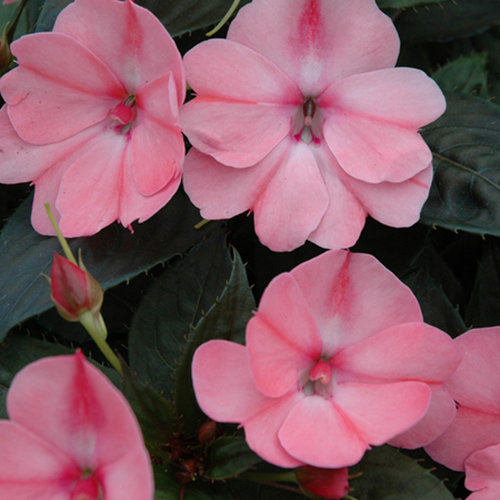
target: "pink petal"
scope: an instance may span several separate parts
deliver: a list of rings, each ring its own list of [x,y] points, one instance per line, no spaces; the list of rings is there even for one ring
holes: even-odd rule
[[[467,489],[477,492],[466,498],[473,500],[497,500],[500,489],[500,444],[488,447],[474,453],[468,457],[465,463],[465,470],[466,474],[465,485]]]
[[[137,94],[137,105],[140,110],[137,122],[132,134],[130,147],[131,153],[132,168],[138,191],[145,196],[153,195],[166,186],[169,181],[180,175],[185,151],[183,139],[178,122],[178,117],[175,87],[171,74],[168,74],[140,88]]]
[[[292,456],[285,450],[280,441],[279,436],[280,429],[287,416],[297,403],[303,399],[303,392],[292,391],[285,396],[278,398],[270,398],[267,406],[259,411],[249,419],[241,423],[244,428],[246,440],[249,447],[265,460],[278,466],[287,468],[296,467],[305,463],[301,460],[298,460]]]
[[[31,433],[16,423],[3,420],[0,424],[0,461],[2,465],[0,472],[0,498],[7,499],[66,500],[69,498],[72,479],[77,478],[81,472],[75,462],[55,447]],[[40,412],[40,408],[36,409]]]
[[[312,313],[323,339],[324,355],[332,355],[339,350],[369,337],[388,327],[405,322],[422,321],[422,317],[418,303],[411,291],[388,270],[371,255],[350,253],[342,250],[331,250],[296,267],[291,273],[303,291],[307,306]]]
[[[177,102],[180,107],[185,98],[185,81],[181,57],[173,40],[157,18],[151,12],[129,0],[125,2],[94,0],[76,0],[62,11],[58,17],[54,27],[55,32],[64,33],[80,42],[104,62],[123,83],[130,93],[135,93],[139,87],[172,71],[177,92]]]
[[[500,350],[500,327],[490,327],[471,330],[455,339],[455,344],[463,355],[461,364],[447,383],[447,388],[455,399],[462,405],[485,412],[500,415],[500,368],[498,362],[498,354]]]
[[[384,182],[373,184],[357,180],[351,177],[345,181],[348,187],[364,207],[370,216],[382,223],[392,227],[408,227],[419,221],[421,209],[427,198],[432,180],[433,170],[431,164],[415,176],[405,181],[398,183]]]
[[[332,113],[326,119],[323,129],[326,141],[332,152],[345,172],[356,179],[371,183],[379,183],[383,181],[396,182],[405,181],[427,167],[432,162],[432,154],[422,137],[415,131],[390,123],[375,120],[369,117],[359,116],[354,114]]]
[[[373,0],[351,0],[347,2],[343,0],[257,0],[242,8],[231,25],[228,34],[228,39],[236,41],[253,49],[262,54],[281,68],[298,84],[304,96],[318,96],[331,81],[353,74],[393,66],[397,59],[399,48],[399,40],[391,20],[380,11]]]
[[[305,398],[297,403],[290,411],[279,432],[279,439],[286,451],[299,460],[317,467],[338,468],[353,465],[358,462],[369,447],[367,442],[360,436],[357,429],[341,412],[332,401],[319,396],[314,395]]]
[[[429,387],[425,383],[415,382],[401,382],[392,384],[367,384],[349,383],[341,384],[334,390],[334,401],[344,416],[356,430],[362,440],[373,445],[381,445],[396,435],[408,429],[422,418],[428,409],[431,395]]]
[[[334,368],[339,370],[354,374],[358,380],[419,380],[431,382],[443,382],[451,376],[459,364],[462,357],[451,338],[447,334],[436,328],[421,322],[412,322],[389,327],[374,335],[348,347],[333,357]]]
[[[464,470],[464,462],[470,454],[485,447],[496,444],[500,442],[500,416],[481,412],[470,408],[459,406],[456,417],[446,431],[435,440],[425,447],[425,451],[430,455],[432,459],[440,463],[453,470]]]
[[[322,343],[313,319],[306,307],[303,306],[305,299],[302,292],[291,275],[287,273],[283,273],[272,280],[262,296],[258,310],[247,326],[246,340],[252,373],[256,384],[260,391],[266,395],[272,397],[282,396],[297,384],[301,373],[316,362],[321,354]]]
[[[63,452],[77,463],[80,468],[96,470],[100,465],[109,464],[129,453],[143,453],[144,457],[143,466],[150,468],[142,440],[142,435],[135,417],[123,396],[100,371],[85,360],[81,353],[75,355],[44,358],[29,365],[15,376],[7,396],[7,409],[11,420],[22,426]]]
[[[287,139],[272,153],[278,155],[277,150],[285,152],[279,167],[259,197],[254,207],[254,213],[255,231],[262,243],[274,251],[289,251],[301,246],[308,238],[309,234],[317,227],[328,206],[328,194],[311,149],[303,142],[294,143]]]
[[[192,373],[193,385],[197,400],[203,412],[216,421],[238,423],[248,419],[274,401],[260,393],[254,381],[251,372],[246,348],[238,344],[222,340],[214,340],[201,345],[194,354],[192,365]]]
[[[13,52],[18,59],[19,66],[5,75],[0,82],[0,90],[8,106],[9,117],[19,135],[25,140],[34,144],[45,144],[63,140],[105,119],[109,111],[120,98],[126,96],[125,90],[117,79],[99,59],[76,41],[66,35],[54,33],[37,33],[20,38],[11,45]]]
[[[346,248],[355,244],[364,226],[366,217],[366,211],[356,198],[350,191],[349,186],[342,181],[343,173],[335,159],[326,147],[312,147],[321,174],[328,192],[329,204],[318,226],[310,235],[308,239],[316,244],[325,248]]]
[[[454,419],[456,415],[456,407],[453,399],[442,384],[428,384],[431,391],[431,399],[429,408],[424,417],[408,430],[397,436],[388,442],[393,446],[414,449],[425,446],[436,439],[447,429]]]
[[[76,160],[64,174],[62,178],[56,203],[56,207],[61,215],[60,224],[61,230],[66,237],[85,236],[94,234],[110,224],[118,218],[121,181],[126,143],[126,138],[111,131],[107,132],[103,131],[102,136],[94,141],[92,147]]]
[[[363,73],[350,76],[334,83],[318,98],[318,106],[333,108],[337,113],[358,115],[393,124],[415,131],[427,124],[432,122],[442,115],[446,107],[446,102],[442,92],[435,82],[423,72],[417,69],[398,67]]]
[[[279,161],[268,161],[275,159],[272,153],[261,162],[252,167],[241,169],[226,166],[219,163],[211,157],[191,148],[187,155],[184,163],[183,184],[185,190],[194,205],[200,208],[202,217],[209,219],[224,219],[232,217],[249,209],[253,206],[257,197],[264,188],[275,169],[279,167]]]

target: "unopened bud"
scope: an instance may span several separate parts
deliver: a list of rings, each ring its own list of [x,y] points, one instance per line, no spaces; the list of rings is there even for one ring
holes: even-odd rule
[[[297,481],[301,489],[305,495],[311,498],[316,498],[318,497],[327,499],[336,500],[343,498],[349,492],[348,477],[348,468],[333,469],[319,468],[307,465],[294,469]]]

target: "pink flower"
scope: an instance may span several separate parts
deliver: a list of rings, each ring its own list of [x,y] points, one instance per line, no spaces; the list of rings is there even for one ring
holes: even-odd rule
[[[454,342],[463,355],[463,359],[455,373],[446,383],[446,387],[458,406],[456,418],[442,435],[425,448],[428,454],[436,461],[454,470],[464,470],[467,457],[476,451],[500,443],[500,366],[499,362],[500,342],[500,327],[474,329],[456,338]]]
[[[357,463],[370,445],[380,445],[408,429],[425,416],[431,402],[431,390],[428,384],[441,383],[454,371],[459,362],[459,354],[450,337],[423,322],[417,301],[408,288],[371,256],[340,251],[329,251],[273,279],[263,295],[258,310],[247,326],[245,346],[222,340],[214,340],[200,346],[194,356],[192,370],[194,389],[201,409],[215,421],[241,423],[249,446],[267,461],[287,468],[305,464],[326,468],[341,468]]]
[[[79,351],[76,355],[45,358],[30,364],[15,376],[7,396],[7,408],[11,420],[0,420],[0,497],[6,499],[41,500],[122,500],[128,498],[136,500],[152,500],[154,491],[151,465],[136,419],[123,396],[98,369],[93,367]]]
[[[32,181],[36,187],[32,215],[33,226],[41,234],[54,234],[42,203],[49,203],[57,209],[61,230],[67,236],[91,235],[116,220],[128,227],[136,218],[141,222],[150,217],[167,203],[179,186],[184,152],[183,140],[178,121],[178,109],[184,99],[185,83],[181,58],[173,40],[152,13],[128,0],[77,0],[59,14],[53,32],[26,35],[10,46],[20,65],[0,79],[0,89],[7,104],[0,112],[0,182],[9,183]]]
[[[468,489],[475,492],[468,497],[468,500],[497,500],[500,489],[500,443],[478,451],[469,456],[465,462],[465,470],[466,474],[465,485]]]
[[[183,129],[194,147],[185,160],[184,186],[193,203],[199,207],[203,216],[212,219],[228,218],[248,210],[254,211],[255,229],[262,243],[277,251],[291,250],[309,240],[325,248],[345,248],[356,242],[368,214],[385,224],[397,227],[409,226],[417,221],[431,182],[431,153],[417,129],[439,117],[445,109],[445,100],[437,85],[420,70],[394,67],[399,51],[399,40],[393,24],[377,7],[374,0],[255,0],[240,10],[230,27],[226,40],[209,40],[193,48],[184,58],[188,81],[197,96],[184,106],[180,116]]]
[[[296,478],[300,486],[305,492],[325,498],[334,500],[343,498],[349,492],[348,477],[348,468],[334,469],[327,469],[314,467],[306,465],[294,470]]]

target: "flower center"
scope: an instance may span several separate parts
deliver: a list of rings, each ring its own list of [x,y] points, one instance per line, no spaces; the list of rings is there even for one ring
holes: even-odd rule
[[[304,99],[302,107],[299,107],[293,119],[291,132],[296,142],[301,140],[307,144],[313,143],[317,144],[321,141],[322,135],[322,122],[321,113],[313,97],[309,97]]]
[[[334,375],[331,362],[320,357],[311,367],[308,372],[304,373],[303,384],[303,390],[306,396],[319,395],[325,398],[330,398],[335,384]]]
[[[114,123],[115,130],[122,134],[128,133],[132,127],[137,117],[136,96],[132,94],[117,104],[110,112],[110,116]]]
[[[70,498],[72,500],[104,500],[104,496],[101,485],[93,472],[86,469],[76,481]]]
[[[309,372],[309,380],[313,382],[317,381],[326,386],[331,382],[332,376],[332,369],[331,364],[321,359],[315,363],[312,367]]]

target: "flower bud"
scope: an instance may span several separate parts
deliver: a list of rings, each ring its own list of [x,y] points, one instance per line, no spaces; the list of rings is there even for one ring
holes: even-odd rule
[[[83,314],[91,312],[93,316],[98,316],[103,300],[103,292],[98,282],[87,272],[80,259],[80,267],[74,264],[65,258],[54,252],[54,259],[50,277],[51,289],[51,297],[60,315],[65,319],[69,321],[80,321]]]
[[[1,35],[0,40],[0,75],[4,73],[8,68],[12,62],[13,58],[12,54],[10,50],[8,36],[8,25],[6,25]]]
[[[319,468],[307,465],[294,469],[297,481],[301,489],[305,495],[311,498],[322,498],[335,500],[343,498],[349,492],[348,477],[348,468],[343,468],[337,469]]]

